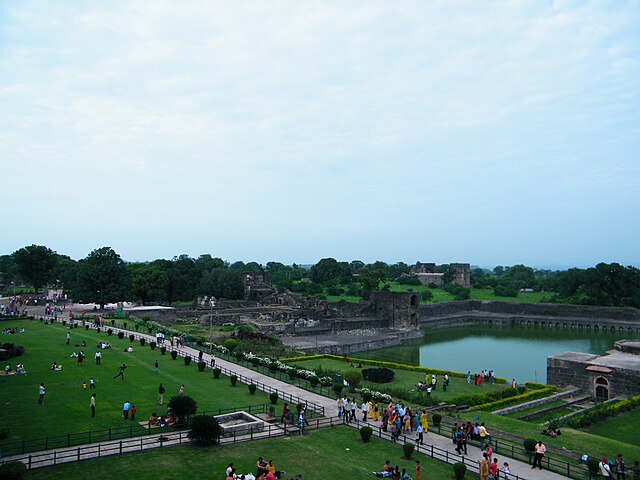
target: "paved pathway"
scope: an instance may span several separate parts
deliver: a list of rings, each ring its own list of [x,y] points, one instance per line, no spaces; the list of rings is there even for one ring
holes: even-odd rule
[[[260,390],[271,387],[288,395],[302,399],[310,404],[315,404],[324,407],[324,416],[337,416],[337,405],[336,401],[273,378],[237,364],[220,358],[215,357],[215,364],[222,369],[235,374],[255,382]],[[500,466],[505,459],[509,462],[512,474],[518,475],[521,480],[562,480],[568,477],[544,470],[534,470],[526,463],[498,455]],[[432,445],[448,453],[445,459],[443,455],[435,455],[450,464],[462,460],[457,454],[449,437],[430,432],[424,435],[425,445]],[[176,348],[171,346],[171,342],[167,339],[165,345],[168,351],[175,350],[181,355],[188,355],[197,360],[199,351],[190,347]],[[156,341],[155,336],[125,330],[115,327],[105,326],[117,332],[121,330],[127,335],[133,333],[138,339],[143,337],[148,341]],[[480,461],[482,454],[478,447],[469,445],[467,458]],[[210,366],[212,356],[204,352],[203,358]],[[374,430],[378,432],[379,423],[367,422]],[[360,422],[350,425],[354,428],[359,428]],[[88,458],[93,455],[89,455],[81,458]]]

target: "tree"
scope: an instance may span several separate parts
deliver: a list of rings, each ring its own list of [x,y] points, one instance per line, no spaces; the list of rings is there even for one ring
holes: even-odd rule
[[[191,421],[190,426],[190,430],[187,435],[190,440],[197,445],[202,446],[209,446],[219,442],[221,427],[216,418],[210,415],[196,415]]]
[[[360,273],[359,280],[362,286],[362,296],[364,299],[368,299],[371,292],[378,290],[381,282],[383,282],[386,278],[384,271],[381,269],[373,269],[365,268],[360,270],[359,275]]]
[[[320,260],[317,264],[313,265],[310,270],[310,279],[315,283],[324,284],[333,280],[338,280],[340,283],[345,277],[349,279],[351,275],[350,269],[348,264],[344,262],[339,263],[333,258],[325,258]]]
[[[503,277],[504,281],[512,287],[518,290],[535,286],[536,281],[535,274],[532,268],[520,264],[510,267]]]
[[[16,271],[22,279],[32,285],[37,293],[41,287],[45,286],[49,282],[54,279],[53,275],[56,264],[56,253],[45,246],[31,245],[18,250],[12,254],[15,262]]]
[[[167,271],[163,269],[157,264],[129,264],[128,269],[131,280],[131,287],[130,292],[133,299],[144,304],[148,302],[163,302],[167,300],[167,289],[169,285],[169,277]]]
[[[176,395],[169,400],[168,407],[173,410],[174,413],[178,419],[178,423],[182,424],[187,419],[191,416],[196,414],[197,410],[197,403],[192,397],[188,396],[184,396]]]
[[[79,261],[76,267],[76,276],[73,288],[75,298],[99,303],[102,309],[105,303],[124,300],[128,296],[129,288],[129,276],[125,264],[118,254],[110,247],[102,247],[91,252],[86,258]]]
[[[227,269],[213,269],[202,277],[198,287],[198,293],[204,295],[215,295],[213,296],[229,299],[242,299],[244,295],[244,286],[240,278],[238,273]]]
[[[169,278],[169,290],[170,292],[169,301],[184,300],[194,300],[196,296],[196,291],[201,277],[198,273],[194,259],[185,254],[173,258],[170,268],[168,272]]]

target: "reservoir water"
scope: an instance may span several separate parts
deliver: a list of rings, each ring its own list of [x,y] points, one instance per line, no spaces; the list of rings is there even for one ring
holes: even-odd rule
[[[483,328],[477,325],[425,331],[424,338],[407,341],[400,346],[360,353],[356,356],[418,365],[445,370],[476,373],[484,369],[493,369],[496,376],[509,379],[514,378],[520,383],[530,381],[546,383],[546,360],[548,356],[568,351],[598,354],[603,354],[612,348],[615,341],[626,337],[621,334],[587,332],[575,330],[508,327]]]

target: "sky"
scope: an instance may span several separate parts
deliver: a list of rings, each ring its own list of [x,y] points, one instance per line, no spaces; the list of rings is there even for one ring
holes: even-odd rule
[[[631,1],[321,1],[209,1],[205,0],[51,1],[7,0],[0,2],[0,205],[3,220],[0,254],[8,254],[26,245],[39,244],[78,260],[101,246],[111,246],[128,262],[208,253],[229,260],[309,264],[329,256],[344,261],[467,262],[478,265],[590,266],[602,261],[640,266],[640,1]]]

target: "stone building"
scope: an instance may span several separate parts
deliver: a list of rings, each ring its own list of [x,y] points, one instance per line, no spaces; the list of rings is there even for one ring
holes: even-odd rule
[[[371,293],[369,301],[376,317],[387,319],[389,328],[398,329],[415,329],[419,328],[420,321],[419,314],[420,299],[418,294],[414,292],[396,292],[379,291]]]
[[[433,284],[439,287],[444,285],[444,273],[438,273],[436,270],[436,263],[427,263],[417,262],[415,266],[411,269],[410,274],[417,277],[423,285]],[[452,263],[448,266],[453,274],[452,283],[460,285],[469,288],[471,287],[470,270],[470,264],[466,263]]]
[[[274,293],[274,289],[271,287],[271,283],[266,274],[259,272],[240,272],[239,275],[244,287],[245,296],[245,300],[258,301]]]
[[[567,352],[547,357],[547,383],[561,387],[572,385],[581,389],[599,400],[607,400],[614,397],[640,394],[640,340],[622,340],[615,343],[615,349],[602,356],[590,354],[571,352]]]

